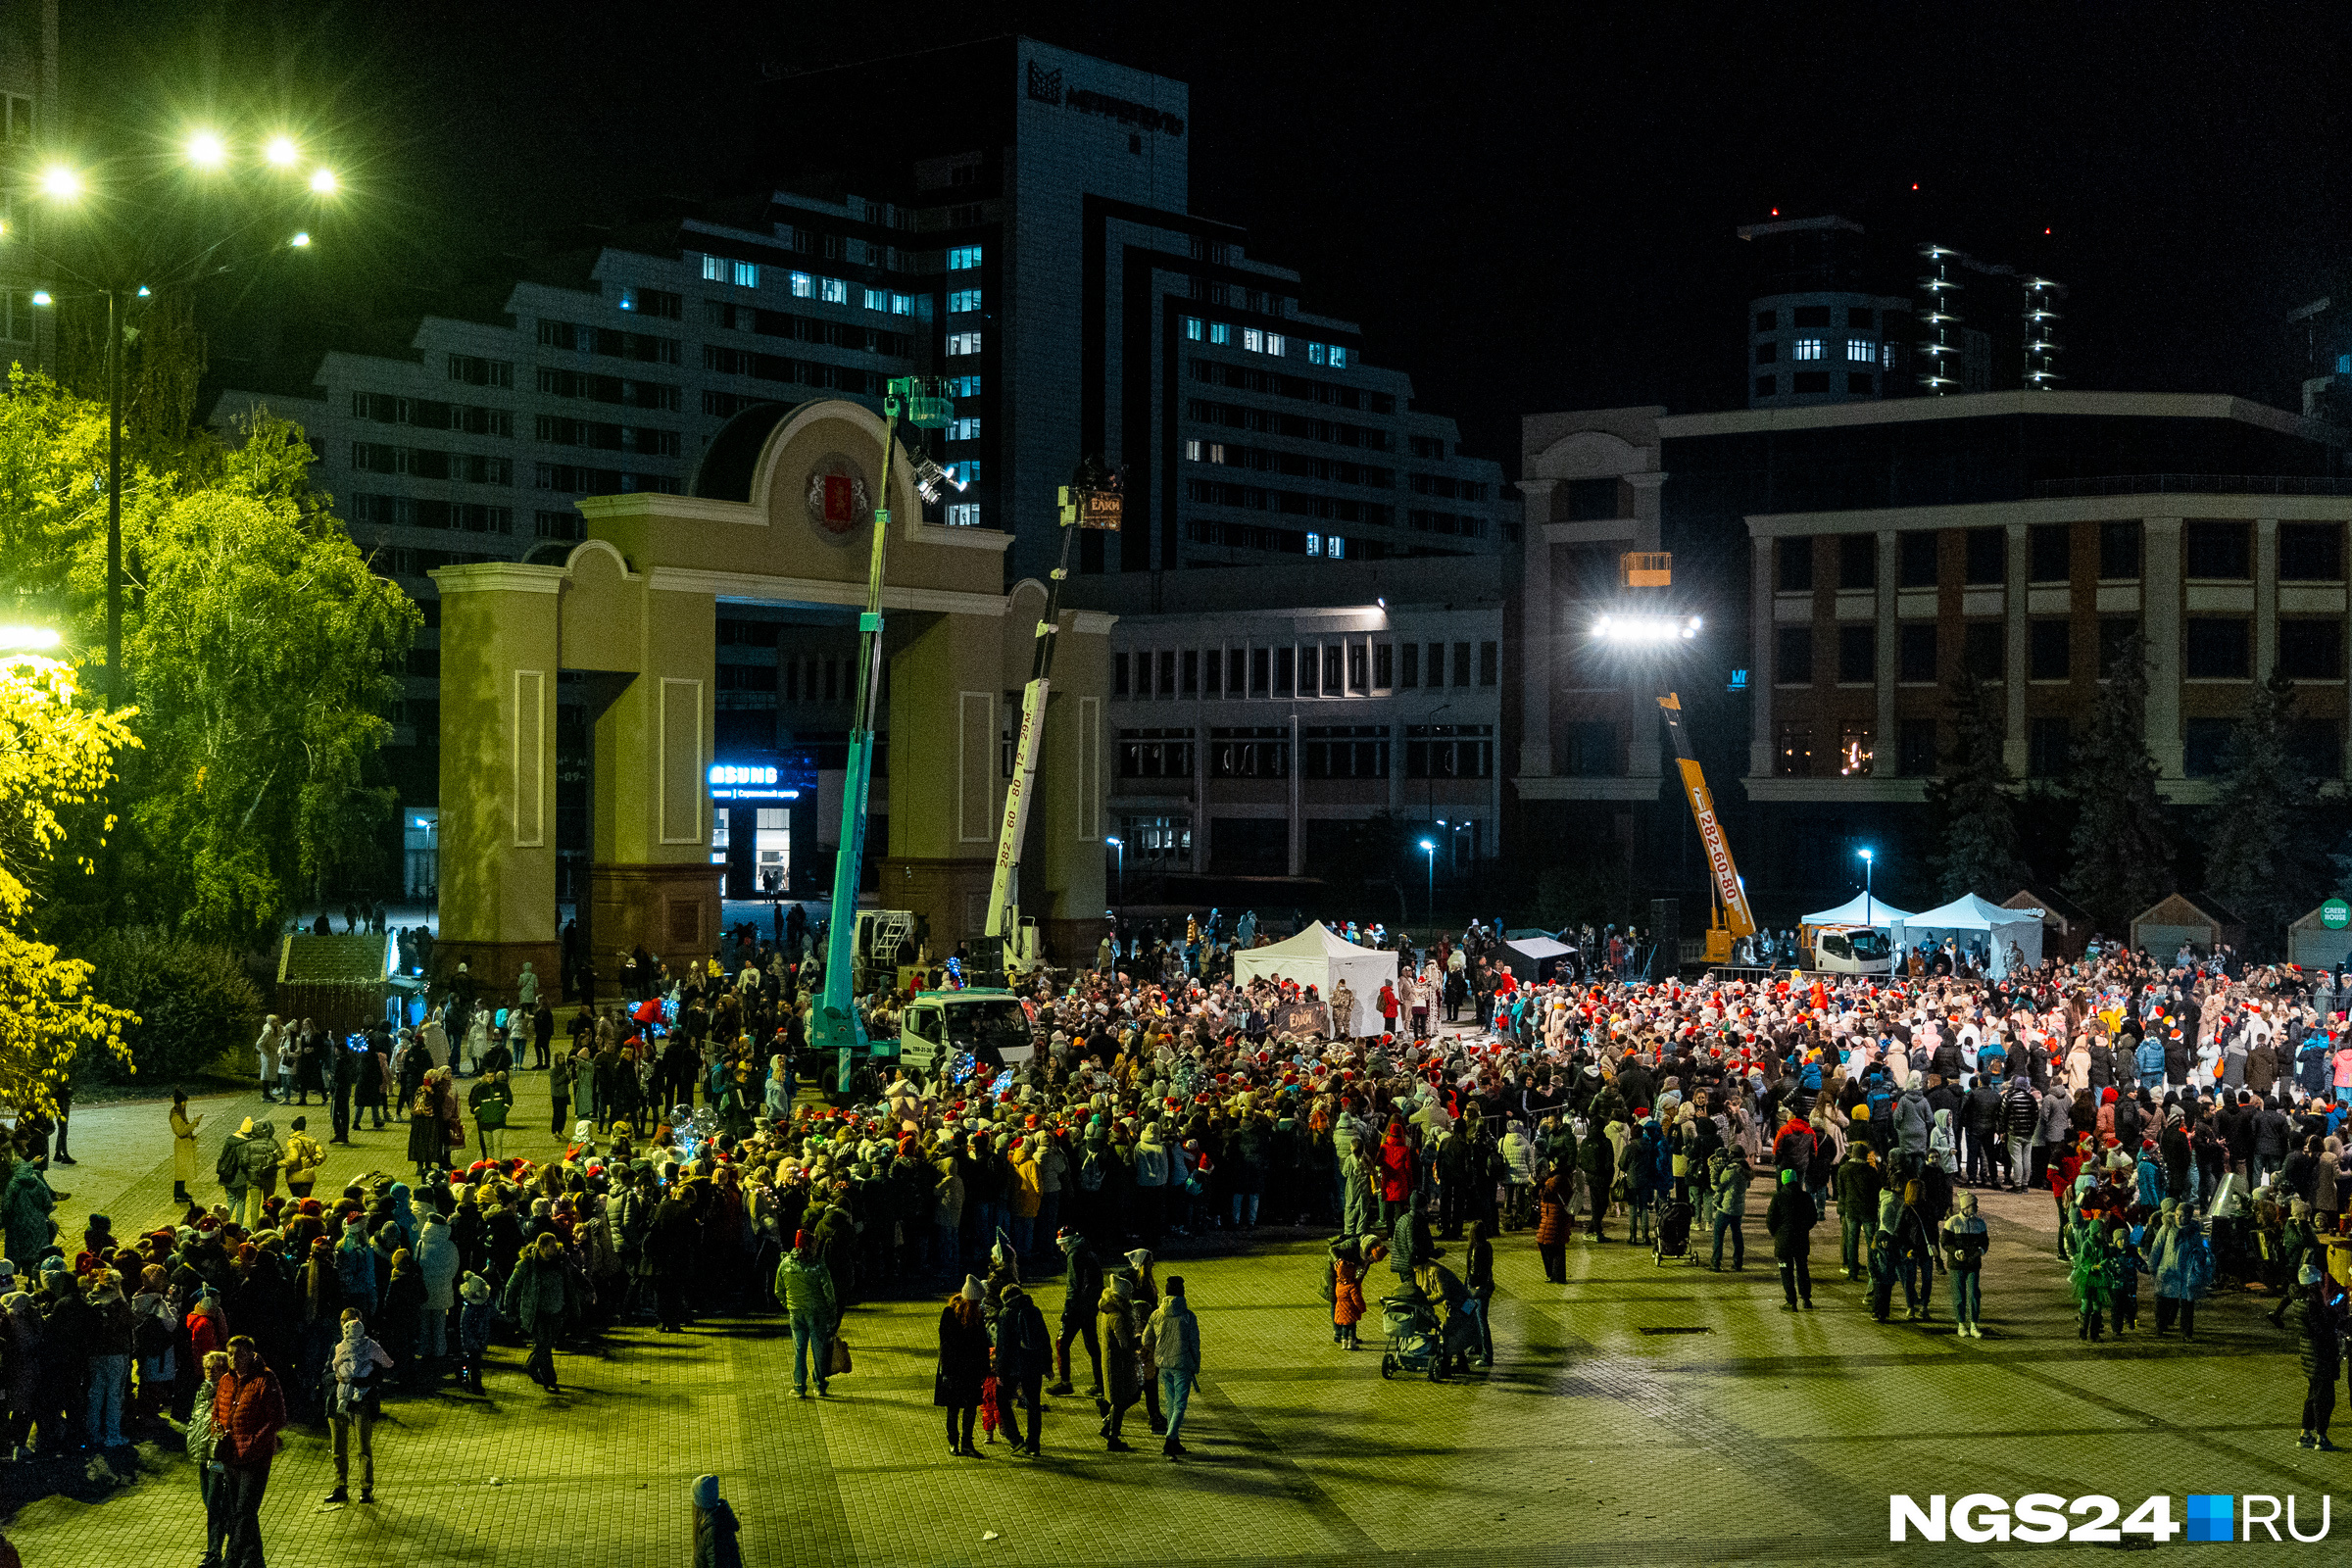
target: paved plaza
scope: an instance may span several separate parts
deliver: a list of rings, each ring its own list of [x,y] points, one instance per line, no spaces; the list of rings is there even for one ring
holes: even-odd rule
[[[1991,1557],[2002,1549],[1887,1545],[1888,1493],[2105,1494],[2299,1493],[2308,1512],[2352,1460],[2293,1447],[2300,1383],[2286,1340],[2260,1319],[2260,1297],[2213,1303],[2193,1344],[2144,1334],[2094,1348],[2076,1340],[2045,1200],[1991,1197],[1984,1341],[1959,1340],[1945,1324],[1873,1326],[1858,1287],[1837,1278],[1835,1224],[1814,1233],[1818,1312],[1785,1315],[1761,1228],[1758,1184],[1744,1273],[1654,1265],[1646,1250],[1574,1244],[1567,1287],[1545,1286],[1529,1233],[1498,1242],[1497,1360],[1492,1373],[1447,1385],[1381,1377],[1378,1351],[1335,1349],[1318,1289],[1322,1238],[1276,1231],[1237,1257],[1178,1260],[1200,1320],[1205,1368],[1185,1434],[1194,1458],[1105,1454],[1083,1398],[1050,1407],[1041,1463],[983,1446],[981,1459],[950,1460],[931,1397],[937,1306],[919,1301],[866,1305],[846,1319],[858,1366],[824,1402],[789,1398],[790,1343],[769,1319],[711,1321],[679,1336],[624,1329],[599,1354],[562,1357],[564,1393],[549,1397],[521,1375],[519,1349],[497,1349],[486,1396],[393,1399],[377,1432],[378,1501],[322,1507],[333,1475],[321,1434],[291,1428],[263,1514],[272,1563],[344,1567],[451,1564],[560,1568],[691,1561],[691,1479],[713,1471],[742,1518],[750,1565],[1351,1563],[1386,1554],[1461,1564]],[[139,1483],[95,1505],[49,1497],[22,1507],[5,1530],[32,1568],[186,1568],[203,1544],[196,1487],[184,1460],[150,1448]],[[161,1103],[86,1107],[74,1117],[66,1220],[103,1208],[122,1231],[170,1217],[169,1139]],[[379,1168],[401,1175],[404,1129],[391,1125],[333,1154],[322,1186]],[[512,1152],[552,1153],[542,1074],[524,1073]],[[204,1101],[207,1160],[221,1128],[264,1107],[251,1096]],[[1036,1292],[1051,1321],[1062,1293],[1051,1280]]]

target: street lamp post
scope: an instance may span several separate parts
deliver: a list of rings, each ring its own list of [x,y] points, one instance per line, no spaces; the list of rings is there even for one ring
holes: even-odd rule
[[[154,206],[136,206],[119,190],[112,192],[117,210],[141,226],[119,240],[122,249],[133,254],[109,256],[97,264],[95,279],[52,255],[36,255],[38,260],[86,288],[87,296],[104,295],[107,306],[107,335],[104,370],[108,427],[107,458],[106,703],[119,708],[125,698],[122,647],[122,544],[121,515],[124,322],[130,299],[151,297],[155,287],[190,283],[227,270],[245,257],[220,258],[229,237],[196,247],[192,255],[159,257],[149,248],[160,218]],[[36,187],[53,206],[78,204],[92,188],[79,170],[54,162],[40,172]],[[203,174],[218,172],[231,161],[230,144],[216,130],[198,129],[180,147],[185,163]],[[290,136],[272,137],[262,151],[262,161],[281,171],[294,170],[303,156]],[[316,197],[333,197],[341,186],[332,169],[318,165],[310,172],[306,187]],[[301,230],[285,243],[300,250],[311,245],[310,232]],[[32,296],[35,305],[53,305],[56,296],[45,288]],[[151,274],[145,284],[135,281],[142,270]]]
[[[1428,869],[1428,879],[1427,896],[1430,937],[1433,944],[1436,936],[1434,912],[1434,862],[1437,846],[1434,840],[1425,838],[1419,841],[1419,848],[1424,852]]]
[[[1858,854],[1864,864],[1865,870],[1865,925],[1873,925],[1873,906],[1871,890],[1874,861],[1874,852],[1868,847],[1860,849]]]
[[[1115,837],[1105,837],[1104,842],[1115,850],[1114,911],[1114,924],[1123,925],[1123,838]]]

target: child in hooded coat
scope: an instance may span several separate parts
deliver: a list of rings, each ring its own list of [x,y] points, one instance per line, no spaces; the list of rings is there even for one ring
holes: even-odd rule
[[[490,1287],[480,1274],[468,1271],[460,1283],[458,1294],[463,1303],[460,1322],[459,1350],[461,1361],[458,1368],[461,1384],[476,1395],[484,1393],[482,1375],[495,1318]]]
[[[742,1568],[743,1561],[737,1539],[740,1527],[729,1504],[719,1497],[719,1483],[715,1476],[705,1474],[693,1482],[692,1496],[695,1508],[693,1568]]]

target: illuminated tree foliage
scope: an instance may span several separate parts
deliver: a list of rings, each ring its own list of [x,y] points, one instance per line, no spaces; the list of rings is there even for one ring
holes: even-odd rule
[[[74,672],[57,662],[28,655],[0,660],[0,1102],[20,1112],[55,1112],[55,1092],[76,1055],[88,1051],[129,1061],[122,1032],[139,1021],[131,1012],[98,1001],[91,988],[91,966],[27,934],[38,886],[61,854],[85,859],[95,845],[68,845],[66,816],[95,807],[113,777],[116,755],[138,747],[126,714],[101,713],[77,705]]]

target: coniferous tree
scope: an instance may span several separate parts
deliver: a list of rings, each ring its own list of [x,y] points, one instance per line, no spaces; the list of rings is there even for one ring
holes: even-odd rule
[[[1956,737],[1940,772],[1928,786],[1927,797],[1938,834],[1934,865],[1939,893],[1946,901],[1973,891],[1996,900],[2016,890],[2030,875],[2019,852],[2012,778],[2003,754],[2005,726],[2000,694],[1964,668],[1946,692]]]
[[[2316,825],[2314,783],[2293,751],[2289,735],[2292,683],[2277,674],[2255,688],[2244,717],[2233,727],[2226,749],[2216,804],[2210,808],[2207,886],[2246,923],[2249,945],[2259,956],[2275,956],[2283,942],[2285,926],[2315,903],[2323,883],[2316,845],[2309,840]]]
[[[2137,913],[2174,889],[2172,835],[2156,788],[2158,767],[2145,743],[2146,664],[2144,641],[2135,633],[2119,648],[2105,672],[2087,729],[2074,745],[2065,788],[2076,802],[2080,812],[2069,847],[2071,862],[2060,888],[2089,913],[2097,929],[2121,936]]]

